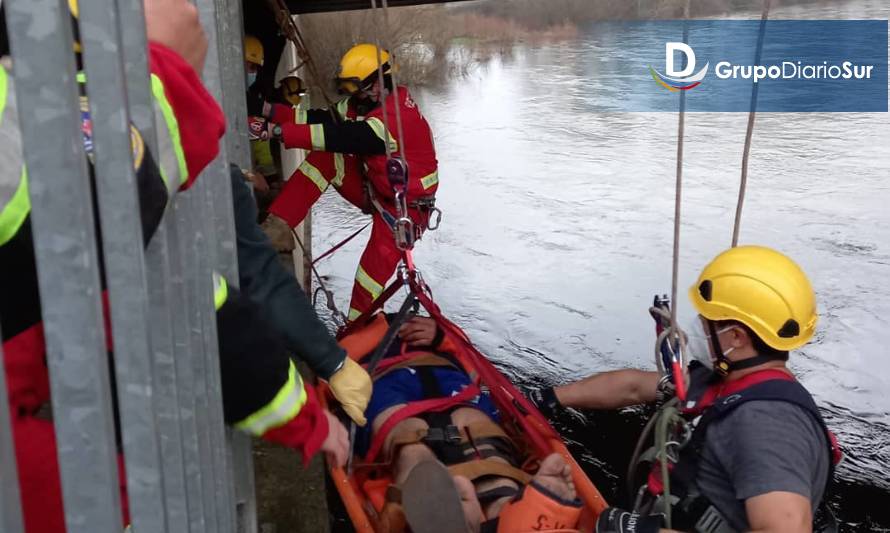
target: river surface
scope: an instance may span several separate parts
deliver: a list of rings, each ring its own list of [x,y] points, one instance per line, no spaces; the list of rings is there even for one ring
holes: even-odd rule
[[[670,293],[677,113],[602,113],[597,102],[616,96],[593,76],[597,62],[620,53],[614,39],[583,28],[577,41],[531,47],[520,46],[440,88],[416,91],[416,96],[435,133],[442,180],[437,200],[445,215],[440,230],[428,233],[416,248],[415,259],[441,307],[513,381],[524,387],[563,383],[601,371],[624,367],[653,368],[653,323],[647,312],[654,293]],[[815,397],[846,452],[831,503],[848,531],[890,531],[890,202],[890,114],[760,114],[756,123],[740,242],[771,246],[793,257],[809,275],[817,293],[820,316],[818,331],[811,344],[792,354],[791,368]],[[730,245],[747,114],[687,114],[679,291],[681,317],[691,313],[685,293],[706,261]],[[631,408],[617,413],[565,413],[556,424],[608,500],[623,502],[622,475],[647,412]],[[367,220],[332,192],[324,196],[314,218],[314,250],[320,253],[352,232]],[[790,7],[774,10],[771,18],[890,18],[890,4],[882,0],[860,0],[819,7]],[[319,265],[345,310],[358,257],[366,239],[364,235]]]

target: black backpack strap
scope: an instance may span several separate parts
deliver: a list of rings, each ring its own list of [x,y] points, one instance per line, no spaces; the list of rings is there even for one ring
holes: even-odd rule
[[[679,506],[684,516],[684,524],[691,528],[703,521],[710,521],[706,514],[711,509],[716,510],[710,502],[694,488],[694,482],[708,427],[711,423],[724,417],[741,405],[750,401],[781,401],[794,404],[805,410],[816,422],[822,428],[829,455],[829,468],[822,500],[824,505],[827,492],[834,473],[834,444],[830,433],[812,396],[799,382],[787,380],[770,380],[752,386],[736,393],[720,398],[700,416],[691,440],[681,453],[681,458],[671,471],[672,492],[680,498]],[[719,527],[718,520],[713,520],[713,525]]]

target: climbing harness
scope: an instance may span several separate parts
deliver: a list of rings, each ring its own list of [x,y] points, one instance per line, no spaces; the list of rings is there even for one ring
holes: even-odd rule
[[[391,225],[396,245],[403,254],[403,261],[409,273],[414,271],[412,252],[415,242],[419,235],[418,230],[409,215],[407,194],[408,190],[409,169],[407,163],[401,155],[405,153],[405,141],[400,106],[397,101],[394,105],[399,154],[394,154],[391,143],[384,142],[387,157],[386,170],[389,183],[392,188],[396,215],[395,219]],[[377,0],[370,0],[375,20],[375,45],[378,57],[377,64],[377,74],[381,95],[382,116],[386,133],[391,132],[387,108],[387,100],[393,96],[394,91],[398,98],[398,86],[395,68],[391,68],[388,74],[392,81],[393,90],[389,91],[386,87],[383,69],[383,50],[380,35],[380,25]],[[389,35],[388,1],[382,0],[383,24],[385,32]],[[438,212],[436,227],[441,219],[441,212]],[[394,57],[390,48],[390,57]],[[377,209],[383,214],[378,204]]]
[[[826,426],[812,397],[789,373],[779,369],[763,369],[731,382],[715,381],[705,388],[695,402],[679,403],[675,397],[663,407],[654,425],[655,445],[647,453],[639,454],[639,446],[635,452],[629,476],[633,477],[641,464],[652,463],[647,482],[636,495],[636,508],[645,512],[661,512],[677,527],[705,533],[727,533],[735,531],[716,507],[698,491],[695,482],[698,460],[702,452],[707,429],[711,423],[723,417],[743,403],[750,401],[782,401],[797,405],[809,413],[822,429],[829,452],[829,472],[826,478],[826,485],[830,482],[834,466],[841,460],[841,454],[834,436]],[[691,371],[701,383],[709,371],[698,364]],[[681,512],[680,523],[674,522],[673,509]],[[830,525],[832,517],[830,510],[823,509]],[[650,432],[652,426],[648,425],[644,432]]]

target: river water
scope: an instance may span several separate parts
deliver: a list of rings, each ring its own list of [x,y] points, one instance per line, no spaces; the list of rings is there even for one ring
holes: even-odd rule
[[[599,113],[598,102],[610,98],[609,88],[593,77],[597,62],[620,53],[611,37],[583,29],[575,41],[531,47],[520,46],[440,88],[416,91],[416,96],[435,133],[441,176],[438,203],[445,213],[441,229],[427,234],[416,248],[416,261],[442,309],[520,386],[564,383],[600,371],[624,367],[653,368],[653,323],[647,312],[654,294],[670,292],[677,119],[676,113]],[[890,351],[887,347],[890,280],[890,114],[760,114],[756,123],[740,242],[772,246],[795,258],[809,275],[817,292],[820,320],[815,340],[792,355],[791,367],[816,398],[846,452],[832,504],[847,530],[890,530]],[[681,317],[691,313],[685,294],[703,264],[730,244],[747,114],[687,114],[679,293]],[[646,413],[638,408],[614,413],[565,413],[556,423],[607,499],[621,503],[620,481]],[[314,247],[318,254],[359,227],[366,220],[332,192],[324,196],[314,218]],[[774,9],[771,18],[890,18],[890,4],[883,0],[857,0],[829,6]],[[361,237],[319,265],[345,309],[358,256],[367,237]]]

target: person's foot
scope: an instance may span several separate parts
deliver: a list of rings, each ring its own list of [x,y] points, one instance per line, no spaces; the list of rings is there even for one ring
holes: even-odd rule
[[[561,455],[555,453],[546,457],[542,462],[537,473],[533,476],[533,481],[563,499],[568,500],[574,500],[577,496],[572,477],[572,469]]]

